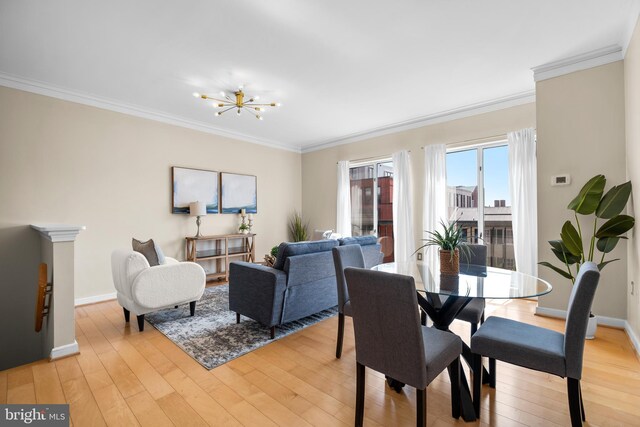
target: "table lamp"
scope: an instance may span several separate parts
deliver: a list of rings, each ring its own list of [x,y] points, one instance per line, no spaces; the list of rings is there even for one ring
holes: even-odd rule
[[[190,212],[190,216],[197,216],[196,222],[197,226],[197,233],[194,237],[203,237],[200,231],[200,226],[201,222],[200,217],[207,215],[206,206],[205,202],[196,201],[189,204]]]

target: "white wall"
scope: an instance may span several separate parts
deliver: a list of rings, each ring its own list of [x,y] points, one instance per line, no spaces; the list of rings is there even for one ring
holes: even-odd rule
[[[0,259],[2,331],[17,337],[32,335],[36,272],[40,252],[38,234],[27,226],[31,223],[51,222],[79,224],[88,227],[76,239],[76,299],[114,292],[110,268],[110,253],[115,248],[131,248],[131,237],[156,240],[168,256],[184,259],[184,237],[195,234],[195,217],[171,214],[171,165],[257,175],[258,189],[258,213],[255,217],[254,230],[257,235],[256,255],[260,259],[275,245],[287,238],[287,218],[295,210],[301,210],[301,154],[261,146],[21,91],[0,87]],[[236,231],[238,215],[219,214],[203,217],[203,234],[222,234]],[[31,359],[38,349],[17,348]]]
[[[608,188],[626,181],[625,165],[624,73],[622,61],[612,63],[538,82],[536,89],[538,157],[538,211],[539,261],[556,261],[547,244],[548,240],[558,239],[561,228],[565,221],[573,218],[572,212],[566,209],[567,204],[572,200],[586,181],[597,174],[605,174]],[[608,257],[622,259],[609,265],[603,270],[593,307],[594,314],[622,319],[626,318],[626,243],[622,241]],[[546,296],[540,298],[540,306],[566,311],[571,283],[545,267],[539,267],[539,275],[554,284],[554,290]],[[551,176],[565,173],[571,174],[571,185],[562,187],[550,187]],[[593,222],[583,221],[582,228],[588,230]]]
[[[632,182],[633,188],[631,205],[629,212],[636,217],[636,227],[627,245],[628,251],[627,311],[628,321],[636,337],[640,337],[640,241],[638,229],[640,225],[640,219],[636,216],[640,214],[640,21],[636,26],[624,60],[625,90],[626,136],[627,176]],[[631,294],[632,289],[631,280],[635,284],[633,294]]]

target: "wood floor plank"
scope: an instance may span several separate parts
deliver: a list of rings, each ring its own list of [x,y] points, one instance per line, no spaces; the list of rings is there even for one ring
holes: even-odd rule
[[[160,406],[165,413],[176,426],[182,426],[187,422],[189,426],[196,427],[207,427],[208,425],[188,403],[178,393],[174,392],[157,400],[158,405]]]
[[[32,370],[34,381],[34,386],[36,398],[36,402],[39,404],[60,404],[65,403],[65,398],[55,363],[48,363],[39,365],[33,367]]]
[[[96,401],[108,426],[138,426],[139,423],[114,383],[96,390],[92,390]]]
[[[66,400],[70,405],[70,413],[72,421],[79,426],[105,426],[106,424],[89,386],[84,376],[71,378],[63,382],[62,385]]]
[[[125,399],[129,407],[142,427],[168,427],[174,425],[158,404],[147,391],[143,391],[140,393]]]
[[[22,368],[10,370],[7,374],[7,404],[15,404],[34,403],[36,402],[34,381],[33,379],[32,366],[27,366]]]
[[[2,371],[1,373],[0,371],[0,404],[6,404],[7,402],[7,397],[8,379],[8,375],[6,371]]]

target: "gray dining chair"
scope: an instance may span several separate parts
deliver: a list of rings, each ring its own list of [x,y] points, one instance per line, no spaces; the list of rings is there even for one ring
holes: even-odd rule
[[[484,322],[485,298],[474,298],[456,315],[456,319],[471,323],[471,337],[477,330],[480,323]],[[461,255],[460,264],[461,264],[461,268],[463,271],[466,264],[481,266],[487,266],[487,249],[486,245],[480,244],[468,244],[470,251],[468,256]],[[448,297],[442,294],[440,298],[442,305]]]
[[[460,354],[462,350],[462,343],[459,337],[454,334],[421,325],[415,286],[413,277],[350,267],[345,269],[345,276],[350,298],[355,335],[357,376],[355,426],[362,426],[364,415],[365,381],[365,366],[396,380],[416,388],[417,412],[417,426],[426,426],[426,418],[427,386],[445,369],[449,369],[451,381],[452,416],[457,419],[460,415]]]
[[[365,268],[365,262],[362,250],[360,245],[344,245],[346,246],[333,247],[332,252],[336,274],[338,302],[338,331],[336,347],[336,358],[340,358],[342,351],[344,335],[344,330],[345,316],[352,316],[352,311],[347,288],[344,276],[344,269],[350,267]]]
[[[597,265],[591,262],[585,262],[580,269],[571,293],[569,300],[564,334],[543,328],[508,319],[490,316],[471,339],[471,350],[473,354],[474,372],[480,372],[483,356],[490,358],[490,364],[491,386],[495,388],[495,360],[499,360],[512,364],[560,376],[567,379],[568,398],[572,426],[581,426],[585,418],[580,385],[587,324],[600,275]],[[474,408],[479,418],[481,375],[474,375]]]

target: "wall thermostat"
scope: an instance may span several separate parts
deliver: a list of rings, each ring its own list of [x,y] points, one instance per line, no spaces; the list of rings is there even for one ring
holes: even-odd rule
[[[568,185],[571,183],[571,179],[570,175],[566,174],[562,175],[560,175],[552,176],[551,181],[551,185],[554,186],[563,186]]]

